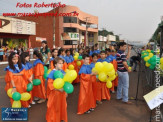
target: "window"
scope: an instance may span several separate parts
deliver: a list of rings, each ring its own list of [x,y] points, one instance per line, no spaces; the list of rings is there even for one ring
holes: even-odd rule
[[[64,27],[64,32],[77,32],[77,29],[75,28]]]
[[[63,22],[66,23],[77,23],[77,18],[75,17],[63,17]]]
[[[77,45],[77,40],[64,40],[64,45]]]

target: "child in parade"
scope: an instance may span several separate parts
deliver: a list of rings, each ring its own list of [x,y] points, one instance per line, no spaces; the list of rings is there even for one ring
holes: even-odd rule
[[[67,119],[67,104],[66,99],[67,93],[62,89],[64,88],[59,89],[55,89],[53,85],[53,82],[55,82],[54,73],[55,71],[60,70],[63,74],[64,76],[65,72],[62,69],[64,61],[62,58],[60,58],[58,57],[54,59],[54,63],[55,69],[52,70],[48,76],[48,82],[47,87],[49,90],[48,96],[47,109],[46,118],[47,122],[61,122],[63,120],[65,122],[69,121]]]
[[[33,70],[32,65],[29,61],[29,53],[27,52],[23,52],[20,57],[21,57],[21,62],[25,67],[25,71],[26,81],[26,85],[28,85],[28,83],[31,83],[34,84],[31,82],[33,78]],[[33,102],[32,91],[28,92],[31,94],[31,98],[29,102],[32,104],[35,104],[34,100]]]
[[[94,109],[96,106],[96,105],[93,93],[92,87],[92,83],[91,79],[92,75],[96,75],[95,74],[91,72],[91,68],[89,64],[89,55],[85,54],[84,56],[83,54],[83,59],[84,63],[79,72],[80,78],[80,89],[78,103],[78,110],[77,114],[89,113],[94,110]]]
[[[66,62],[66,58],[65,49],[61,48],[60,48],[58,52],[58,56],[64,60],[63,68],[64,72],[67,68],[68,67]]]
[[[67,64],[72,63],[74,59],[73,60],[73,56],[71,54],[70,50],[68,48],[66,51],[66,62]]]
[[[98,97],[98,101],[105,100],[110,100],[110,96],[111,98],[109,90],[106,86],[106,82],[100,82],[101,84],[101,94],[99,91],[97,97]],[[110,63],[110,61],[106,59],[106,55],[105,51],[101,51],[100,54],[101,58],[96,61],[98,62],[102,62],[106,61],[106,62]]]
[[[33,64],[33,71],[34,79],[40,79],[41,83],[40,85],[36,86],[33,87],[33,97],[35,97],[34,100],[40,100],[36,103],[42,103],[46,101],[46,95],[45,84],[45,80],[43,76],[44,74],[44,66],[43,59],[41,53],[37,50],[35,50],[34,53],[34,58],[36,59]]]
[[[25,78],[25,69],[24,69],[25,67],[21,62],[19,55],[14,52],[11,52],[11,53],[8,58],[8,63],[10,65],[5,68],[5,71],[7,71],[5,77],[6,85],[5,87],[6,93],[9,88],[12,88],[12,93],[17,92],[21,93],[26,92],[27,86]],[[27,101],[21,101],[22,108],[23,107],[29,107],[29,102]],[[12,97],[11,99],[10,97],[11,106],[13,102],[13,101]],[[32,82],[31,79],[27,79],[31,82]]]
[[[51,54],[52,56],[50,60],[50,69],[53,70],[54,69],[53,60],[58,57],[58,49],[52,49]]]

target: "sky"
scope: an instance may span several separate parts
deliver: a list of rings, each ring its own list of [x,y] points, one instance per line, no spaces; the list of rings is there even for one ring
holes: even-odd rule
[[[152,35],[156,29],[161,20],[161,16],[163,16],[163,0],[0,0],[0,14],[4,13],[5,12],[32,12],[37,8],[16,8],[16,5],[18,2],[23,3],[29,3],[34,4],[35,2],[39,3],[46,2],[44,3],[60,2],[63,4],[77,6],[82,11],[93,15],[98,16],[99,21],[99,25],[98,26],[100,31],[104,27],[105,28],[109,31],[113,31],[115,35],[120,35],[120,39],[124,39],[130,41],[136,41],[142,43],[146,43],[152,36]],[[46,12],[52,9],[53,8],[42,8],[37,10],[40,12]]]

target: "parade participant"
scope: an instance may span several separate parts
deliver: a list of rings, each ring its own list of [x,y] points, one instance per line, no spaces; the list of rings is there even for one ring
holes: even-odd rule
[[[80,47],[78,53],[79,51],[79,56],[82,56],[83,54],[83,49],[81,48]]]
[[[130,55],[131,46],[128,46],[128,53],[126,57],[125,52],[125,51],[127,48],[127,44],[124,42],[120,42],[119,45],[119,50],[117,52],[117,61],[118,69],[117,67],[118,72],[117,70],[118,74],[118,80],[117,95],[117,99],[120,100],[122,99],[123,102],[127,104],[131,104],[130,100],[129,102],[128,100],[128,96],[129,82],[129,77],[128,72],[131,72],[131,70],[130,70],[128,65],[127,64],[127,59]],[[123,91],[123,95],[122,93]]]
[[[105,100],[110,100],[110,96],[111,98],[109,90],[106,86],[106,82],[100,82],[101,84],[101,94],[99,91],[97,95],[98,101]],[[106,59],[106,55],[105,51],[101,51],[100,54],[101,58],[96,61],[99,62],[106,62],[110,63],[110,61]],[[100,103],[101,103],[101,102],[100,101]]]
[[[19,55],[14,52],[13,52],[9,55],[8,60],[8,64],[10,65],[6,67],[5,70],[6,72],[7,70],[5,77],[6,84],[5,88],[6,92],[7,92],[9,88],[12,88],[12,93],[17,92],[21,93],[20,94],[24,92],[26,92],[26,88],[27,88],[26,82],[24,76],[25,78],[24,74],[25,76],[25,71],[24,67],[26,67],[22,64],[21,63],[21,59],[20,61]],[[29,107],[29,102],[25,101],[21,101],[22,108],[23,107]],[[11,99],[10,97],[11,106],[12,105],[13,101],[12,97]],[[33,82],[30,80],[29,78],[30,82]]]
[[[56,57],[58,58],[55,58],[53,62],[55,67],[56,68],[52,70],[48,76],[48,82],[47,87],[49,90],[48,96],[47,109],[46,118],[47,122],[61,122],[63,120],[65,122],[69,121],[67,119],[67,104],[66,99],[67,93],[62,89],[64,88],[59,89],[55,89],[53,85],[54,80],[55,80],[54,76],[54,72],[59,70],[60,71],[63,73],[64,76],[65,73],[62,69],[64,61],[62,58]]]
[[[44,62],[46,67],[49,68],[50,52],[50,49],[48,48],[47,41],[42,41],[42,48],[40,50],[41,53],[43,58],[43,62]]]
[[[29,61],[29,57],[30,59],[29,54],[28,52],[23,52],[20,57],[21,58],[21,62],[25,67],[25,71],[26,85],[28,85],[28,83],[32,83],[33,84],[32,80],[33,78],[33,72],[32,65]],[[28,101],[32,104],[36,104],[35,103],[33,100],[32,91],[30,91],[31,97],[30,101]],[[29,107],[31,107],[30,105]]]
[[[95,77],[97,76],[92,76],[92,83],[93,93],[95,101],[97,101],[98,104],[101,104],[102,103],[100,98],[97,97],[97,94],[101,93],[101,84],[97,78]],[[90,64],[91,70],[95,67],[95,63],[97,62],[98,58],[98,54],[97,53],[93,53],[92,58],[92,63]]]
[[[80,89],[78,103],[78,110],[77,114],[89,113],[94,110],[94,109],[96,106],[96,105],[93,94],[92,85],[92,81],[90,80],[92,76],[93,75],[95,74],[91,73],[91,68],[89,64],[89,55],[83,55],[83,57],[84,63],[79,72],[80,78]]]
[[[130,65],[132,68],[133,64],[135,64],[134,69],[133,71],[136,72],[137,64],[139,64],[141,59],[141,57],[139,56],[132,56],[130,59]]]
[[[106,58],[109,62],[112,62],[112,58],[111,51],[108,47],[106,50],[107,55]]]
[[[106,50],[105,52],[104,50],[100,52],[100,56],[101,58],[96,61],[98,62],[102,62],[106,61],[106,62],[110,63],[110,60],[106,59]]]
[[[92,49],[89,54],[91,57],[93,53],[95,53],[100,54],[100,50],[98,50],[98,44],[96,43],[93,47],[92,45]]]
[[[68,67],[66,62],[66,58],[65,49],[61,48],[60,48],[58,52],[58,56],[64,60],[63,68],[64,72],[67,68]]]
[[[36,103],[41,103],[46,101],[46,95],[45,84],[45,80],[43,76],[44,74],[44,67],[43,58],[41,54],[38,50],[35,50],[34,53],[34,58],[36,59],[33,64],[33,69],[34,79],[40,79],[41,83],[40,85],[36,86],[33,87],[33,97],[35,97],[34,100],[40,100]]]
[[[74,60],[72,55],[71,54],[70,50],[68,48],[66,51],[66,55],[65,60],[66,58],[66,63],[69,64],[70,63],[74,61],[72,60]]]
[[[52,56],[50,60],[50,69],[53,70],[54,69],[53,60],[58,57],[58,49],[54,48],[56,49],[52,49],[51,54]]]

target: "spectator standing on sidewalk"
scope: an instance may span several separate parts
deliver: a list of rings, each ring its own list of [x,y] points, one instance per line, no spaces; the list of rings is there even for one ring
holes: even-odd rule
[[[44,47],[40,49],[40,51],[43,57],[43,62],[44,62],[46,67],[49,68],[50,52],[50,49],[48,48],[47,41],[42,41],[42,47]]]
[[[3,58],[4,52],[2,47],[0,47],[0,61],[3,61]]]
[[[119,45],[119,51],[118,49],[116,57],[117,61],[118,69],[117,68],[118,76],[118,80],[117,95],[117,99],[120,100],[122,99],[123,102],[127,104],[131,104],[132,103],[128,101],[128,97],[129,83],[129,74],[127,73],[132,71],[130,70],[128,65],[127,64],[127,60],[130,56],[131,46],[128,46],[128,52],[126,56],[125,51],[127,48],[127,44],[124,42],[120,42]]]
[[[33,51],[34,51],[32,47],[31,46],[29,50],[30,58],[31,59],[33,59]]]

